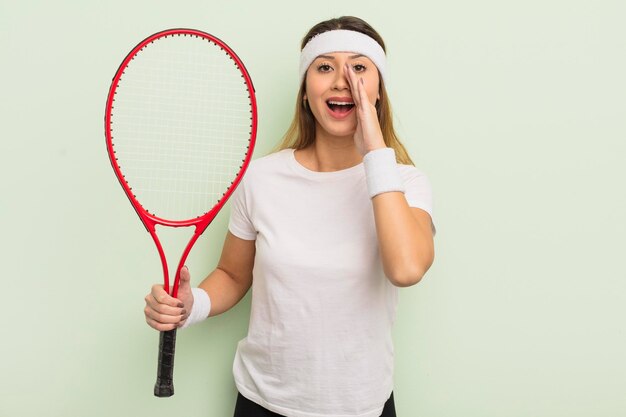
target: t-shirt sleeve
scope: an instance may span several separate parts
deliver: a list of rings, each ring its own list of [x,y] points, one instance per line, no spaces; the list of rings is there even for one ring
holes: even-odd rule
[[[246,188],[246,178],[245,176],[231,196],[231,209],[228,230],[234,235],[245,240],[255,240],[257,233],[252,223],[248,203],[249,197]]]
[[[431,224],[433,233],[433,237],[436,234],[435,221],[433,214],[433,200],[431,184],[427,176],[423,173],[413,167],[406,167],[403,174],[405,189],[405,197],[410,207],[414,207],[422,209],[429,213],[431,217]]]

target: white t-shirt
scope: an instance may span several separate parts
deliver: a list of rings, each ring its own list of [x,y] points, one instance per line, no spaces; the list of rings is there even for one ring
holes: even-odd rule
[[[384,275],[378,247],[372,203],[368,194],[363,164],[335,172],[317,172],[309,170],[296,161],[293,149],[286,149],[252,161],[244,178],[231,199],[230,232],[239,238],[257,241],[253,275],[251,315],[247,337],[238,343],[233,366],[234,379],[238,390],[243,396],[272,411],[290,417],[378,417],[393,388],[394,355],[392,333],[396,312],[398,290]],[[410,206],[423,209],[432,215],[432,200],[430,184],[426,176],[412,166],[398,164],[406,189],[405,196]]]

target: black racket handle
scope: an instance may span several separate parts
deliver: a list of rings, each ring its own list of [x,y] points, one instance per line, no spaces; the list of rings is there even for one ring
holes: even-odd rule
[[[173,376],[174,360],[176,336],[176,329],[168,331],[164,331],[160,333],[159,351],[158,360],[157,380],[154,389],[154,395],[157,397],[169,397],[174,395]]]

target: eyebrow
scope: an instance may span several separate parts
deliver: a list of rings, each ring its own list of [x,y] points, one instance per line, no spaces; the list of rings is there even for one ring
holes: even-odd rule
[[[315,59],[320,58],[321,58],[333,60],[335,59],[335,57],[327,55],[320,55]],[[362,54],[356,54],[358,55],[354,55],[347,57],[350,59],[354,59],[362,57],[364,57],[364,55]]]

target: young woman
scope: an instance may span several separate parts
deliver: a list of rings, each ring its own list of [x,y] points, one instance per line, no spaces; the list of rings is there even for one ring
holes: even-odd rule
[[[394,132],[389,101],[385,89],[385,45],[379,34],[363,20],[353,17],[341,17],[316,24],[303,39],[300,66],[300,86],[294,119],[278,151],[253,161],[231,200],[231,218],[218,267],[196,288],[190,288],[189,270],[183,268],[178,300],[171,297],[157,284],[146,297],[145,317],[150,326],[160,331],[186,326],[232,308],[253,287],[249,335],[238,343],[233,369],[235,382],[239,392],[234,417],[278,416],[301,417],[361,417],[396,416],[393,400],[393,345],[391,331],[395,318],[398,288],[417,284],[431,266],[434,256],[431,188],[427,177],[416,169]]]

